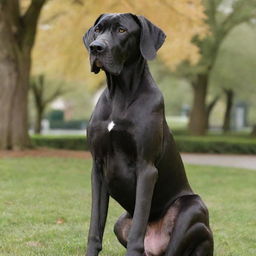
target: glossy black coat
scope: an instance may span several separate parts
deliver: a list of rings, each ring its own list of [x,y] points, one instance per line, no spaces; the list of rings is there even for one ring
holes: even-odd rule
[[[90,53],[91,71],[97,74],[101,69],[106,73],[107,85],[94,110],[88,126],[87,134],[94,163],[92,173],[92,213],[87,252],[88,256],[97,255],[101,248],[103,234],[107,213],[109,194],[129,213],[133,220],[129,234],[127,249],[127,255],[143,255],[144,251],[143,243],[148,223],[162,218],[173,203],[180,197],[194,194],[189,185],[181,158],[166,122],[163,96],[152,77],[147,64],[147,60],[153,59],[164,41],[165,35],[162,30],[143,17],[130,14],[109,14],[100,16],[96,21],[94,26],[88,31],[84,37],[85,44]]]

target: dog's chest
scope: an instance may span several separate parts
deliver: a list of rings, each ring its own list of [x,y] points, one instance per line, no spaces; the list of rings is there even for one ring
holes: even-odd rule
[[[103,174],[108,186],[110,194],[121,204],[122,198],[118,198],[122,194],[129,194],[133,193],[135,182],[135,175],[137,155],[137,146],[133,135],[134,125],[126,120],[111,120],[91,122],[88,128],[88,138],[90,142],[91,151],[96,159],[100,160],[103,165]]]
[[[92,151],[96,157],[100,158],[104,158],[108,156],[122,153],[121,154],[128,155],[130,159],[135,157],[137,151],[133,133],[134,133],[134,126],[132,122],[125,119],[120,119],[116,120],[110,119],[109,120],[99,121],[100,120],[90,122],[88,129],[88,138]]]

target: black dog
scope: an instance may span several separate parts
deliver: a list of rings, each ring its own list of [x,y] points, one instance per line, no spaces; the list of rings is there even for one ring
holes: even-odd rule
[[[117,220],[114,231],[118,239],[127,249],[126,256],[158,256],[162,255],[171,256],[213,256],[213,240],[211,231],[209,227],[208,210],[198,195],[194,194],[187,180],[183,164],[172,136],[169,131],[165,118],[163,97],[152,77],[147,65],[147,60],[153,59],[165,40],[165,34],[144,17],[127,14],[104,14],[97,19],[94,25],[84,36],[84,42],[90,53],[91,71],[97,74],[101,69],[105,71],[107,79],[107,87],[102,94],[95,108],[88,127],[88,138],[93,158],[92,181],[92,209],[87,251],[87,256],[96,256],[102,248],[102,240],[108,208],[109,194],[127,211]]]

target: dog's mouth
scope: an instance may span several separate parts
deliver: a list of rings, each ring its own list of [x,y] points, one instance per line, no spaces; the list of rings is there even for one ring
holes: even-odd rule
[[[119,66],[117,65],[112,65],[112,66],[107,63],[106,62],[99,59],[98,56],[90,56],[91,68],[91,72],[95,72],[93,73],[98,74],[100,71],[101,70],[108,72],[114,75],[119,75],[121,71],[121,69],[122,68],[118,68]],[[120,65],[120,67],[122,67],[122,65]]]
[[[92,58],[91,56],[91,72],[95,72],[93,73],[98,74],[100,71],[100,69],[104,69],[104,65],[103,64],[99,59],[95,58]]]
[[[103,66],[103,64],[101,63],[102,62],[97,59],[95,60],[95,64],[98,68],[102,68]]]

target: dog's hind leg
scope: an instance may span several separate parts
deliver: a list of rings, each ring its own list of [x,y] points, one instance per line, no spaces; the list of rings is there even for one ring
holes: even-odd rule
[[[213,243],[212,239],[208,239],[210,240],[206,240],[200,243],[192,252],[191,256],[212,256],[213,254]]]
[[[180,208],[175,224],[173,231],[172,230],[170,241],[165,253],[164,256],[213,256],[213,240],[211,231],[209,227],[208,216],[208,211],[199,196],[195,195],[188,195],[178,199],[180,204]]]

